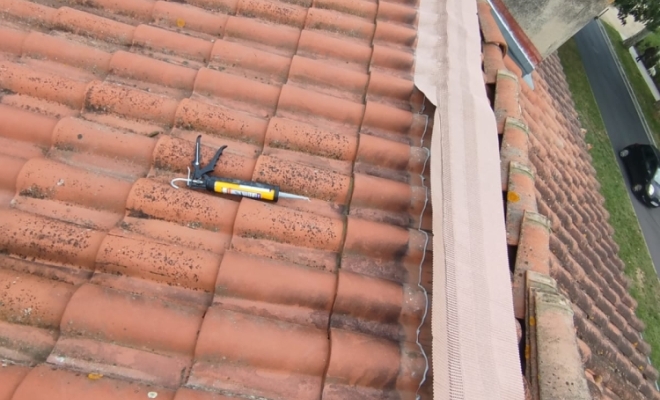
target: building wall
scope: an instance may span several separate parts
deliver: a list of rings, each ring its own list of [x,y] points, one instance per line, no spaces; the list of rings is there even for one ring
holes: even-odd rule
[[[609,0],[501,0],[509,12],[532,42],[540,54],[544,58],[552,53],[605,9],[613,1]]]

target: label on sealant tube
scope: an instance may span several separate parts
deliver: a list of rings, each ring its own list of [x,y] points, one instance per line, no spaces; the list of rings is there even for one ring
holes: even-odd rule
[[[231,182],[218,180],[213,183],[213,190],[217,193],[236,195],[259,200],[276,200],[277,193],[276,189],[249,185],[245,185],[238,182]]]
[[[260,193],[256,193],[244,191],[225,188],[223,188],[222,193],[236,195],[257,199],[261,199],[261,197],[262,197]]]

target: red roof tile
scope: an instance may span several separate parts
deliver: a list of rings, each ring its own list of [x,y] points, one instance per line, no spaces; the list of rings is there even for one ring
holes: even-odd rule
[[[73,400],[93,397],[98,399],[107,400],[119,397],[131,400],[150,398],[166,399],[170,400],[174,398],[174,392],[161,388],[143,384],[124,381],[103,376],[99,379],[91,379],[85,374],[50,367],[46,365],[40,365],[30,370],[14,393],[12,399],[20,400],[35,399],[55,399],[59,400],[69,399]]]
[[[218,389],[249,396],[265,396],[279,398],[313,398],[320,393],[329,350],[326,329],[294,324],[227,310],[218,305],[210,308],[205,315],[197,343],[195,354],[195,362],[188,381],[189,385]]]
[[[14,365],[9,366],[4,364],[0,370],[0,378],[4,384],[0,386],[0,399],[5,400],[11,399],[15,390],[21,382],[30,371],[30,368],[22,366]]]
[[[0,5],[0,161],[0,231],[0,280],[8,289],[0,295],[0,356],[11,366],[0,368],[0,399],[112,397],[220,400],[236,396],[258,396],[277,399],[413,398],[418,392],[430,396],[431,207],[428,198],[429,139],[432,113],[412,81],[417,33],[416,4],[333,0],[322,1],[196,0],[187,2],[98,0],[68,3],[1,0]],[[277,205],[171,187],[169,180],[186,175],[197,135],[202,135],[201,157],[208,161],[218,147],[228,145],[212,175],[277,184],[284,190],[311,197],[310,202],[281,199]]]
[[[589,389],[594,398],[619,398],[623,399],[660,398],[654,385],[659,373],[649,364],[648,355],[651,347],[639,337],[645,326],[635,314],[636,303],[628,292],[629,282],[623,274],[624,263],[617,256],[618,247],[612,240],[613,229],[607,222],[609,215],[603,205],[603,201],[565,78],[558,57],[554,55],[545,60],[532,75],[535,86],[534,91],[522,81],[520,71],[500,44],[502,40],[487,3],[481,2],[480,19],[483,38],[483,57],[484,79],[490,98],[501,139],[501,184],[505,201],[508,245],[512,247],[513,290],[516,318],[526,319],[524,271],[531,269],[550,275],[556,280],[558,289],[571,300],[577,337],[579,338]],[[537,212],[546,217],[551,234],[540,224],[529,224],[527,218]],[[530,365],[527,374],[533,386],[537,385],[534,361],[525,353],[520,356]]]

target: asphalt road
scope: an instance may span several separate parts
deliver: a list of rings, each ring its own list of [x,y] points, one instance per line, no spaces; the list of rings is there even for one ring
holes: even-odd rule
[[[618,155],[619,150],[631,143],[650,143],[650,141],[624,80],[617,66],[614,56],[609,48],[605,34],[598,25],[598,21],[592,21],[575,36],[576,41],[587,75],[619,163],[626,181],[629,194],[652,257],[656,271],[660,276],[660,209],[648,209],[631,193],[628,177],[624,170]]]

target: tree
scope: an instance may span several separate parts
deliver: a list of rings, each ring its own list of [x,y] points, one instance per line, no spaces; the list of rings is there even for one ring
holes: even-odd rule
[[[655,31],[660,25],[660,1],[656,0],[615,0],[614,4],[619,11],[618,16],[622,23],[625,24],[625,19],[629,16],[633,16],[635,20],[644,24],[649,31]]]

